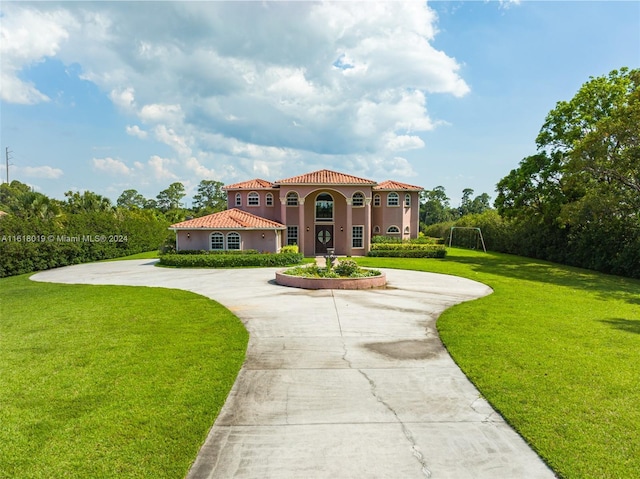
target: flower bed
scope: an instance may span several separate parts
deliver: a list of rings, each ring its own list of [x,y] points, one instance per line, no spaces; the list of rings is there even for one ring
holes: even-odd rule
[[[282,271],[276,272],[276,283],[281,285],[306,289],[369,289],[386,285],[386,277],[384,273],[376,270],[361,268],[352,260],[346,260],[338,263],[338,265],[332,268],[321,268],[314,264],[306,267],[297,267]]]

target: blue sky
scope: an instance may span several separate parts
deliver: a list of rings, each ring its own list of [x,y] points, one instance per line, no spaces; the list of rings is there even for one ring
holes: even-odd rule
[[[214,179],[227,184],[253,178],[276,180],[326,167],[377,181],[392,179],[429,188],[443,186],[455,206],[466,188],[495,197],[495,184],[528,155],[535,154],[535,138],[546,116],[558,100],[569,100],[590,76],[600,76],[623,66],[640,67],[640,2],[367,2],[92,2],[1,2],[0,146],[11,150],[9,176],[57,199],[69,190],[91,190],[115,200],[123,190],[133,188],[151,199],[175,180],[185,183],[189,201],[201,179]],[[3,160],[0,176],[6,178]]]

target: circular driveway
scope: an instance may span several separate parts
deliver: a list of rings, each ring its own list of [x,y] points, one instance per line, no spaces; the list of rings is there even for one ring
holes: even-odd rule
[[[78,265],[41,272],[31,276],[36,281],[67,283],[163,287],[189,290],[220,302],[240,318],[251,335],[245,363],[187,478],[459,478],[553,478],[553,473],[489,405],[451,359],[439,340],[434,321],[445,308],[492,293],[484,284],[452,276],[401,270],[385,270],[389,284],[383,289],[351,291],[339,290],[304,291],[275,284],[275,268],[243,269],[174,269],[154,267],[155,260],[135,260]]]

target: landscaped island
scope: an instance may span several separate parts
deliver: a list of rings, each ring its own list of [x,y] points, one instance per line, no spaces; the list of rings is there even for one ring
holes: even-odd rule
[[[386,277],[384,273],[373,269],[361,268],[354,260],[343,260],[338,262],[336,266],[333,266],[333,259],[327,255],[327,267],[321,267],[315,264],[304,266],[298,266],[282,271],[276,272],[276,283],[281,285],[306,289],[369,289],[386,285]]]

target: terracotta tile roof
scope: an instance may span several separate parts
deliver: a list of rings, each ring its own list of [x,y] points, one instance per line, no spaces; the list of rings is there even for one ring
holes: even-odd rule
[[[373,188],[375,190],[391,190],[395,191],[399,190],[414,191],[420,191],[424,189],[420,186],[416,186],[390,180],[382,182]]]
[[[254,179],[230,185],[227,185],[222,188],[224,190],[232,190],[239,189],[248,190],[252,190],[268,188],[273,188],[274,184],[266,180],[260,179]]]
[[[285,229],[286,226],[274,221],[269,220],[235,208],[174,224],[170,226],[170,229]]]
[[[361,185],[376,185],[375,181],[370,180],[345,174],[325,169],[281,180],[275,182],[276,185],[281,184],[303,184],[308,185],[327,184],[350,185],[356,184]]]

